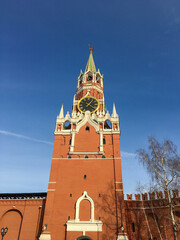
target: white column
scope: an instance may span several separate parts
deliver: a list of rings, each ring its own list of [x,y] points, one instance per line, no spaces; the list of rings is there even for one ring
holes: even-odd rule
[[[72,131],[72,137],[71,141],[70,152],[73,152],[74,151],[74,147],[75,137],[75,132]]]
[[[94,206],[90,201],[91,205],[91,222],[94,222]]]
[[[100,133],[100,152],[103,152],[103,134],[101,130]]]

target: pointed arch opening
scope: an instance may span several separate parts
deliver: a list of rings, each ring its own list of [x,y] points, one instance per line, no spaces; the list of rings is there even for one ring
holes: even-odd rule
[[[99,83],[100,81],[100,75],[98,74],[96,74],[96,82]]]
[[[71,125],[70,121],[66,121],[64,124],[64,129],[66,130],[71,129]]]
[[[79,221],[80,205],[81,201],[84,200],[88,200],[90,202],[91,206],[90,221],[93,222],[94,222],[94,202],[91,197],[89,197],[86,191],[84,191],[82,196],[77,200],[76,205],[75,220],[78,221]]]
[[[75,210],[75,219],[73,220],[68,219],[67,223],[66,221],[67,231],[71,231],[87,232],[102,232],[102,226],[103,224],[101,220],[95,220],[94,217],[94,202],[92,198],[88,196],[87,192],[85,191],[84,191],[82,196],[76,201]],[[86,203],[88,202],[89,205],[88,208],[90,212],[88,213],[90,214],[87,221],[87,219],[82,219],[81,221],[79,214],[81,207],[87,207]],[[81,236],[75,240],[80,239],[87,240],[92,240],[92,239],[86,236]],[[87,218],[87,214],[84,214],[85,218]],[[82,206],[81,204],[82,202]],[[84,204],[85,202],[85,206]],[[87,211],[87,208],[86,209]]]
[[[106,120],[104,124],[104,129],[112,129],[112,125],[111,121],[107,120]]]
[[[93,80],[93,76],[92,73],[88,73],[87,80],[89,82]]]

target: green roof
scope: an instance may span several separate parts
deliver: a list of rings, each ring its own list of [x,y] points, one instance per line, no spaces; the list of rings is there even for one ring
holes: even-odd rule
[[[90,71],[92,71],[94,74],[96,71],[96,69],[93,57],[92,53],[92,49],[90,52],[89,58],[85,69],[85,72]]]

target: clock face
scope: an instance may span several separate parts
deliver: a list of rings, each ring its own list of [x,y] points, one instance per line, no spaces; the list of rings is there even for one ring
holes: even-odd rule
[[[79,101],[78,106],[79,111],[83,112],[88,111],[90,111],[92,113],[96,111],[97,111],[97,110],[99,107],[99,102],[96,98],[92,97],[85,97],[83,98]]]

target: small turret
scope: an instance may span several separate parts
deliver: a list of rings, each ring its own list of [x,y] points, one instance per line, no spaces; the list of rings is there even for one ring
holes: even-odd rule
[[[113,101],[113,110],[112,117],[114,118],[118,117],[115,106],[115,103]]]
[[[63,105],[63,103],[60,111],[59,118],[62,119],[64,118],[64,114]]]

